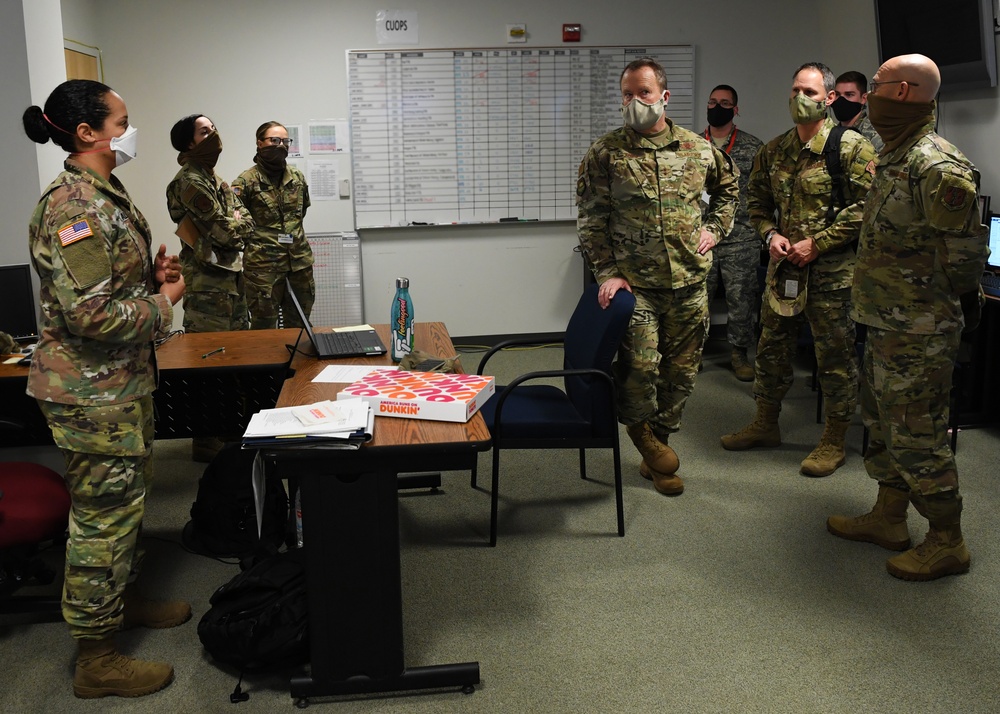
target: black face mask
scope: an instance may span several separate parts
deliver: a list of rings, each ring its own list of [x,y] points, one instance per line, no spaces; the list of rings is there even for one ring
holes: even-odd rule
[[[835,116],[839,122],[843,122],[848,121],[857,115],[862,109],[864,105],[859,102],[853,102],[842,96],[836,99],[831,105],[833,111]]]
[[[726,108],[720,105],[707,108],[707,120],[710,126],[718,128],[724,126],[733,120],[735,113],[735,108]]]

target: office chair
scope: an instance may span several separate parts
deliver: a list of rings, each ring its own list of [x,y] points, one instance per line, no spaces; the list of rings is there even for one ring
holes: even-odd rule
[[[594,284],[586,287],[570,320],[563,339],[564,349],[564,369],[531,372],[518,377],[505,387],[498,387],[496,393],[482,408],[481,412],[490,430],[493,442],[490,546],[496,546],[501,451],[505,449],[579,449],[581,478],[586,479],[585,449],[590,448],[609,448],[613,450],[617,510],[618,536],[624,536],[623,498],[616,393],[611,366],[634,310],[635,297],[624,289],[617,293],[607,309],[600,309],[597,298],[598,285]],[[492,355],[507,346],[539,343],[528,338],[503,341],[484,354],[476,374],[481,374]],[[564,388],[543,384],[529,384],[536,379],[562,378]],[[471,482],[476,487],[476,469],[473,467]]]
[[[63,539],[67,530],[70,498],[63,479],[58,473],[42,465],[24,462],[1,462],[0,467],[0,614],[32,613],[45,615],[47,620],[61,620],[61,600],[59,596],[14,596],[15,591],[26,585],[46,585],[54,581],[55,575],[36,555],[39,543]]]

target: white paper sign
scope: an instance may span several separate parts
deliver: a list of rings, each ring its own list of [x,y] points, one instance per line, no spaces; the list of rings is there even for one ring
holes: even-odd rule
[[[386,10],[376,11],[376,35],[378,44],[386,44],[397,45],[418,43],[418,13],[414,11]]]

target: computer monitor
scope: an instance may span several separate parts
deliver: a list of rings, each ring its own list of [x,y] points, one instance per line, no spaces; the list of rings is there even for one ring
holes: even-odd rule
[[[990,216],[989,229],[989,241],[990,255],[987,261],[987,265],[994,270],[1000,270],[1000,214],[994,214]]]
[[[38,338],[37,315],[38,305],[34,297],[31,280],[31,273],[29,264],[0,266],[0,330],[9,334],[18,341],[30,341]]]

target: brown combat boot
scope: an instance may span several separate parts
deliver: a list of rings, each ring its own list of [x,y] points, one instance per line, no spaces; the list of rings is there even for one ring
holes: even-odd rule
[[[681,478],[675,474],[664,474],[654,470],[644,460],[640,463],[640,475],[644,478],[652,481],[656,491],[664,495],[672,496],[681,494],[684,489],[684,484]]]
[[[803,475],[815,477],[824,477],[830,475],[846,462],[845,435],[850,424],[849,420],[835,420],[827,418],[824,431],[817,446],[801,463],[800,470]]]
[[[627,433],[648,466],[654,471],[666,476],[671,475],[676,472],[679,467],[679,460],[674,450],[655,436],[649,423],[643,422],[627,427]]]
[[[762,401],[758,399],[756,403],[757,409],[755,418],[749,425],[734,433],[722,436],[721,441],[723,447],[728,450],[745,450],[760,446],[768,447],[779,446],[781,442],[780,430],[778,423],[778,416],[780,409],[780,405]]]
[[[128,657],[119,653],[112,638],[94,640],[78,639],[78,654],[73,684],[74,694],[79,698],[97,698],[107,696],[138,697],[156,692],[164,688],[172,682],[174,675],[172,665],[165,663],[144,661]]]
[[[908,581],[929,581],[949,575],[966,573],[970,570],[971,556],[965,544],[959,524],[947,525],[932,522],[924,541],[915,547],[887,560],[886,566],[890,575]]]
[[[139,591],[137,585],[129,583],[122,594],[123,606],[123,615],[122,630],[138,627],[161,629],[174,627],[189,621],[192,613],[190,603],[183,601],[163,601],[146,599]]]
[[[738,380],[744,382],[753,382],[755,375],[754,365],[750,362],[745,348],[733,348],[731,358],[732,367],[735,375]]]
[[[856,517],[838,516],[829,516],[826,529],[833,535],[850,540],[873,543],[890,550],[901,551],[910,547],[911,543],[906,522],[909,499],[909,494],[901,490],[880,484],[876,503],[868,514]]]

